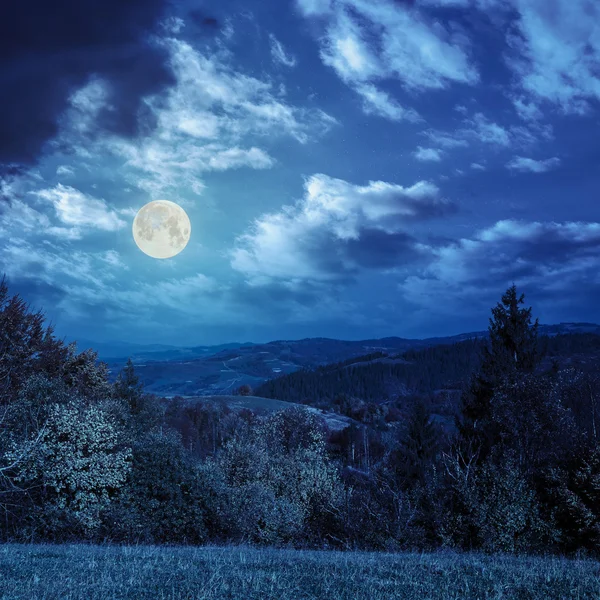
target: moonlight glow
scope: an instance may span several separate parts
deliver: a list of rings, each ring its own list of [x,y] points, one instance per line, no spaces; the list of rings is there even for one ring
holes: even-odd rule
[[[143,206],[138,212],[134,220],[132,228],[134,240],[139,248],[146,254],[154,258],[170,258],[180,253],[188,243],[191,232],[191,223],[185,211],[179,205],[167,200],[155,200]]]

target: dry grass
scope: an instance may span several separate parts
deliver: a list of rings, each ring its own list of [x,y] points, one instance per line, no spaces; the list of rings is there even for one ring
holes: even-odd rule
[[[219,547],[94,546],[90,545],[0,544],[0,599],[5,600],[70,600],[165,599],[234,600],[306,600],[310,599],[367,600],[413,599],[424,600],[493,600],[600,599],[600,563],[590,560],[476,555],[445,552],[435,554],[304,551],[248,548],[239,546]]]

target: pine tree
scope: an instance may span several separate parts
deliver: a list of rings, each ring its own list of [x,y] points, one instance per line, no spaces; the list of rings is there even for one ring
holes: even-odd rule
[[[114,385],[117,396],[127,402],[131,415],[139,414],[142,408],[143,385],[139,381],[139,379],[135,372],[134,366],[131,358],[128,358],[126,365],[120,372]]]
[[[404,481],[405,485],[410,486],[416,483],[423,483],[439,447],[441,432],[431,418],[431,413],[422,399],[418,399],[414,405],[409,418],[407,430],[399,451],[398,461],[401,472],[401,477]]]
[[[473,377],[467,390],[462,399],[462,417],[457,422],[461,443],[475,445],[480,451],[479,460],[485,459],[494,443],[494,432],[489,422],[491,410],[490,402],[496,388],[504,381],[513,379],[519,374],[533,372],[541,359],[538,347],[538,319],[531,323],[531,308],[519,308],[524,302],[524,293],[519,298],[514,283],[505,293],[498,304],[492,310],[492,316],[489,320],[489,344],[484,347],[480,369]]]

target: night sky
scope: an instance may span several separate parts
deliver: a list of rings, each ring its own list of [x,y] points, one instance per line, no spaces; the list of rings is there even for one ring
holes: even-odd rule
[[[426,337],[486,329],[491,308],[513,281],[542,323],[600,320],[600,2],[593,0],[256,0],[167,3],[161,0],[24,0],[2,3],[0,17],[0,273],[6,273],[10,290],[45,312],[60,337],[184,345],[321,337],[353,339],[393,336]],[[192,224],[192,238],[182,253],[170,259],[153,259],[139,250],[132,237],[132,221],[140,207],[155,199],[169,199],[185,209]]]

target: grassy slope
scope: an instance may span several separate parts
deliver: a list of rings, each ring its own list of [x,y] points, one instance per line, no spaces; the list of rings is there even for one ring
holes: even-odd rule
[[[471,555],[450,553],[428,554],[402,554],[281,550],[238,547],[185,547],[57,545],[0,545],[0,598],[4,600],[52,600],[160,599],[247,600],[306,600],[310,599],[367,600],[409,599],[514,600],[589,599],[600,598],[600,563],[589,560]]]
[[[299,407],[304,408],[323,418],[330,430],[334,431],[344,429],[354,422],[351,418],[331,412],[323,412],[316,408],[290,402],[273,399],[254,396],[218,395],[208,396],[185,397],[187,402],[191,404],[198,402],[203,403],[217,404],[221,402],[224,402],[233,409],[239,409],[246,408],[259,413],[269,413],[288,409],[292,407]]]

